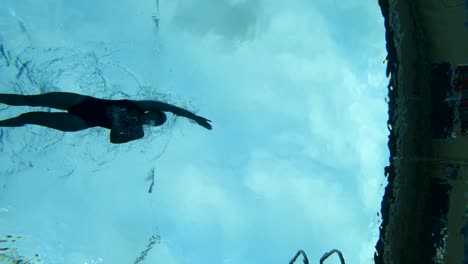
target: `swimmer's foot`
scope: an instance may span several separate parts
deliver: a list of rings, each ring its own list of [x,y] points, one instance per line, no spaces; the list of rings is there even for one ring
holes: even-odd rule
[[[16,117],[4,120],[0,120],[0,127],[18,127],[23,126],[25,125],[21,117],[22,116],[17,116],[19,117]]]
[[[22,106],[29,105],[29,100],[30,96],[14,94],[6,94],[0,93],[0,102],[1,104],[5,104],[13,106]]]

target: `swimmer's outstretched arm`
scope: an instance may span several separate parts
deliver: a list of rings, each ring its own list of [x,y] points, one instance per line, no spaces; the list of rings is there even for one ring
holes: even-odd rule
[[[185,117],[195,121],[196,122],[207,129],[211,130],[212,128],[211,123],[208,123],[212,121],[205,118],[197,115],[189,111],[167,103],[156,101],[149,101],[139,100],[137,101],[132,101],[135,103],[144,111],[158,111],[171,112],[176,115]]]

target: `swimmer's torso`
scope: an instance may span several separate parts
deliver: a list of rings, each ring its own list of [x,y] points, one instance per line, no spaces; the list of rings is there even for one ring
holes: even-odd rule
[[[68,109],[68,113],[75,115],[86,121],[91,128],[97,126],[112,129],[116,125],[122,125],[120,124],[115,124],[116,120],[125,116],[125,120],[132,123],[137,122],[137,118],[143,111],[136,104],[129,100],[112,100],[100,99],[91,97],[80,103],[72,106]]]

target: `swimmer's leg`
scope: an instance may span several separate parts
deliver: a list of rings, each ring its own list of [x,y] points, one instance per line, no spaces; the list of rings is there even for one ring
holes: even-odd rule
[[[65,92],[53,92],[49,93],[34,95],[5,94],[0,94],[0,103],[15,106],[28,106],[47,107],[59,109],[64,110],[68,110],[72,106],[76,104],[80,103],[89,98],[89,96],[73,93]]]
[[[4,120],[0,120],[0,127],[18,127],[23,126],[27,124],[37,125],[46,127],[66,132],[72,132],[86,129],[90,127],[84,120],[74,115],[66,113],[62,113],[38,112],[29,112],[20,115],[16,117]]]

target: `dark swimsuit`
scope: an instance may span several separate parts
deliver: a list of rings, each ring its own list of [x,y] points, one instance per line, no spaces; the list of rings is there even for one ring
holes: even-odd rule
[[[79,117],[88,123],[89,127],[95,127],[97,126],[106,128],[111,129],[118,124],[113,124],[114,117],[116,110],[123,112],[127,114],[132,117],[138,116],[145,112],[136,105],[136,104],[129,100],[112,100],[100,99],[91,97],[78,104],[72,106],[68,109],[68,113],[72,114]]]
[[[109,100],[90,97],[82,102],[72,106],[68,109],[68,113],[79,117],[87,123],[89,127],[101,127],[111,129],[110,139],[112,143],[124,143],[144,137],[144,132],[142,124],[139,118],[145,111],[140,108],[137,104],[129,100]],[[152,111],[152,112],[160,115],[160,119],[164,121],[160,125],[166,120],[166,115],[160,111]]]

